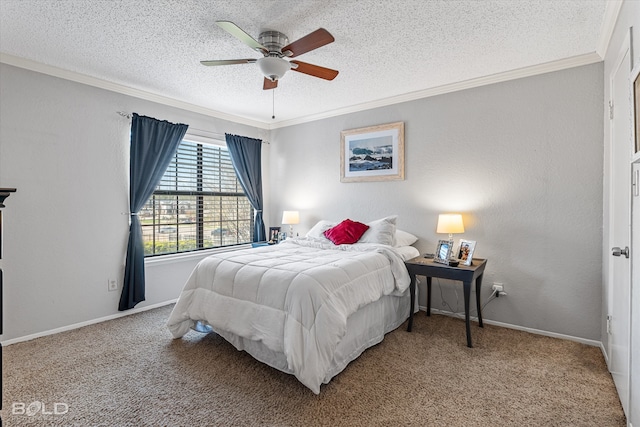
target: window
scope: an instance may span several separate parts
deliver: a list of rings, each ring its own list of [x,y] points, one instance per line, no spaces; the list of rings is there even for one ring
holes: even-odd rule
[[[252,207],[237,178],[226,147],[199,143],[184,139],[180,144],[171,162],[152,196],[139,213],[146,256],[169,254],[248,243],[252,241],[254,216]]]

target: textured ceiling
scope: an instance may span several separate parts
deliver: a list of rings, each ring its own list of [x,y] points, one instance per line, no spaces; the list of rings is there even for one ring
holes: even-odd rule
[[[600,41],[607,1],[601,0],[508,0],[504,1],[360,0],[238,0],[216,1],[182,0],[0,0],[0,52],[192,104],[204,108],[268,124],[298,120],[445,85],[595,52]],[[217,26],[216,20],[231,20],[256,39],[260,32],[268,29],[284,32],[291,42],[323,26],[335,37],[335,42],[300,56],[298,60],[339,70],[340,74],[331,82],[295,72],[287,72],[275,92],[262,90],[262,76],[256,64],[204,67],[198,61],[216,59],[259,58],[258,54]],[[271,118],[274,104],[276,119]]]

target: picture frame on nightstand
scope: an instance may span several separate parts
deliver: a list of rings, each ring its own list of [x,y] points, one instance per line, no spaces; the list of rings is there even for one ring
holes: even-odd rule
[[[448,265],[451,257],[452,252],[453,242],[448,240],[439,240],[433,261],[436,262]]]
[[[472,263],[473,252],[475,251],[476,241],[472,241],[463,239],[460,239],[456,257],[462,265],[470,266]]]
[[[271,243],[278,243],[279,241],[281,227],[270,227],[269,230],[269,237],[268,242]]]

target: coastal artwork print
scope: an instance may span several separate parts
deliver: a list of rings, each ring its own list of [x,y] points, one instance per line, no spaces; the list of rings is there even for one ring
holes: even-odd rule
[[[349,130],[341,131],[341,182],[383,181],[390,180],[404,180],[404,122],[397,122],[388,124]]]

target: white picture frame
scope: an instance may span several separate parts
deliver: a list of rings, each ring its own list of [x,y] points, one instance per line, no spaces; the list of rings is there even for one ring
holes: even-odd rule
[[[467,240],[463,239],[460,239],[459,243],[456,257],[462,265],[470,266],[472,263],[473,254],[475,250],[476,245],[476,241]]]

